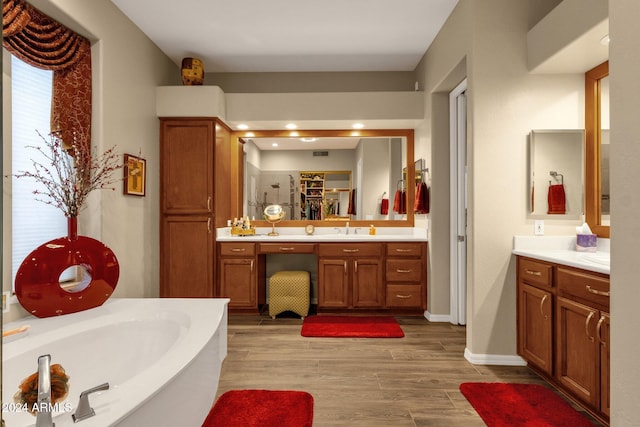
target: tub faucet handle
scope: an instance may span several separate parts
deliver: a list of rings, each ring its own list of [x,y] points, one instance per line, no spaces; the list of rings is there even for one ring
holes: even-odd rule
[[[76,412],[72,416],[74,423],[78,422],[91,417],[95,415],[95,411],[91,407],[89,401],[89,395],[95,392],[109,389],[109,383],[105,383],[84,391],[80,393],[80,398]]]
[[[36,422],[36,427],[56,427],[52,420],[51,405],[52,401],[51,396],[51,375],[50,371],[51,363],[51,356],[47,354],[38,357],[38,383],[37,402],[38,408]]]

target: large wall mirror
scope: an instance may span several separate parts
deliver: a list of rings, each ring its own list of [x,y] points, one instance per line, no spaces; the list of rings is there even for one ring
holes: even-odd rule
[[[583,212],[584,188],[584,130],[532,130],[529,136],[529,217],[533,218],[560,219],[579,219]]]
[[[284,207],[285,213],[281,226],[300,226],[311,222],[317,225],[343,224],[348,221],[355,226],[367,226],[371,224],[391,226],[414,226],[413,208],[416,182],[406,179],[415,175],[413,130],[328,130],[267,131],[238,132],[236,136],[243,142],[243,215],[256,220],[259,226],[264,206],[278,204]],[[400,197],[404,200],[403,209],[396,209],[395,198]]]
[[[610,197],[609,174],[609,71],[608,61],[585,73],[585,212],[586,220],[593,232],[602,237],[610,237],[610,222],[609,201]]]

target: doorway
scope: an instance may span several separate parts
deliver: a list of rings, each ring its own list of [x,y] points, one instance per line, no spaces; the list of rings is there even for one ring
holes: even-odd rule
[[[466,125],[467,113],[466,98],[467,80],[465,79],[449,93],[450,145],[450,249],[450,322],[454,324],[466,325],[467,258],[467,166],[466,162],[467,140]]]

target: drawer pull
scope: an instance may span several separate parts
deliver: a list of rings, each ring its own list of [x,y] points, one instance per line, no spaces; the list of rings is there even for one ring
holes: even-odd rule
[[[525,269],[525,272],[530,275],[536,276],[540,276],[543,274],[539,271],[535,271],[527,269]]]
[[[345,276],[347,273],[347,262],[345,261],[343,263]]]
[[[359,252],[359,249],[343,249],[343,252],[348,253],[355,253]]]
[[[293,247],[280,247],[280,251],[293,251],[296,249]]]
[[[544,313],[543,307],[545,302],[548,297],[548,294],[545,294],[542,299],[540,305],[540,310],[542,317],[543,315],[544,320],[548,320],[548,315]]]
[[[413,271],[410,269],[397,269],[396,272],[399,273],[410,273]]]
[[[597,295],[610,297],[610,291],[602,291],[595,289],[593,289],[590,285],[586,285],[586,289],[588,292]]]
[[[354,267],[355,273],[358,273],[358,263],[356,259],[354,262]]]
[[[207,211],[210,212],[211,212],[212,208],[211,210],[211,200],[212,202],[210,195],[207,199]]]
[[[404,295],[396,294],[396,298],[403,299],[409,299],[413,296],[411,294],[409,295]]]
[[[231,248],[231,252],[245,252],[246,249],[244,248]]]
[[[590,336],[589,333],[589,324],[591,323],[591,319],[594,317],[595,313],[596,312],[591,311],[585,321],[585,331],[586,335],[591,342],[594,342],[594,337]]]
[[[396,252],[402,252],[404,253],[411,252],[414,250],[412,249],[404,249],[396,248]]]
[[[253,272],[254,268],[254,260],[251,260],[250,265],[250,271]]]
[[[607,343],[602,340],[602,326],[605,320],[606,320],[605,316],[601,316],[597,324],[597,329],[596,327],[598,340],[604,348],[605,347],[607,346]]]
[[[207,223],[207,231],[210,235],[212,231],[211,224],[211,218],[208,218]]]

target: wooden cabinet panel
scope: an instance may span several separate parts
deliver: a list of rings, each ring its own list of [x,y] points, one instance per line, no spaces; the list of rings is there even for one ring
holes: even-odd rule
[[[324,243],[318,246],[318,255],[321,257],[340,257],[351,256],[368,257],[383,256],[383,245],[372,243],[349,243],[345,244],[335,243]]]
[[[255,256],[255,243],[237,242],[239,243],[233,242],[235,243],[221,243],[219,252],[221,256]]]
[[[214,175],[213,174],[213,158],[214,122],[210,120],[177,121],[163,120],[161,124],[160,142],[161,152],[161,208],[164,214],[199,214],[212,212]]]
[[[393,282],[420,282],[422,278],[423,263],[422,259],[387,259],[386,264],[386,280]]]
[[[518,269],[518,277],[520,281],[539,287],[552,287],[553,283],[553,265],[540,261],[523,258],[519,258]]]
[[[380,258],[358,258],[352,261],[353,293],[353,306],[359,308],[367,307],[374,308],[380,308],[384,307],[384,299],[385,295],[383,287],[383,270]]]
[[[426,246],[424,243],[404,242],[391,242],[387,244],[387,256],[398,257],[424,257],[426,250]]]
[[[210,219],[206,216],[169,216],[162,219],[161,248],[161,254],[160,297],[213,297],[213,286],[214,242]]]
[[[221,258],[220,265],[220,296],[230,298],[229,308],[235,308],[254,309],[258,307],[257,296],[256,260],[253,258]]]
[[[300,254],[310,254],[315,253],[316,249],[316,245],[312,243],[259,243],[259,252],[266,254],[285,254],[289,253]]]
[[[609,295],[610,281],[608,277],[569,268],[561,267],[557,267],[557,278],[558,288],[560,295],[573,297],[587,304],[593,304],[607,308],[609,307]]]
[[[557,332],[556,377],[561,384],[582,400],[597,408],[599,407],[599,346],[595,339],[596,333],[596,327],[599,317],[599,311],[592,308],[559,296],[557,300]]]
[[[600,378],[600,409],[606,416],[610,416],[610,317],[609,313],[601,313],[601,317],[598,323],[597,334],[599,338],[600,346],[600,363],[601,367]]]
[[[318,306],[330,308],[348,308],[350,304],[350,286],[348,272],[348,261],[344,259],[324,259],[320,258],[318,264]]]
[[[520,282],[518,298],[518,354],[549,375],[553,375],[553,295],[549,292]]]
[[[393,284],[386,284],[386,307],[409,308],[420,307],[422,299],[422,285]]]

